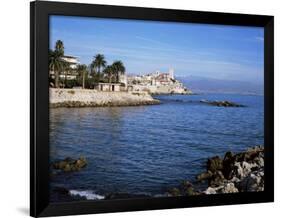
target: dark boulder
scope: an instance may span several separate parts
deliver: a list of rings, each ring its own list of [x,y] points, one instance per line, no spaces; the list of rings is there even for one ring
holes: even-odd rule
[[[225,179],[222,172],[218,170],[219,171],[215,171],[212,176],[209,180],[209,186],[214,187],[220,186],[224,184]]]
[[[201,103],[205,103],[213,106],[222,107],[244,107],[244,105],[241,105],[233,102],[227,101],[212,101],[204,100],[200,100]]]
[[[223,174],[226,179],[231,179],[232,175],[233,177],[233,173],[232,173],[234,168],[235,158],[232,152],[228,151],[230,152],[226,152],[223,160],[223,171],[222,169]]]
[[[224,169],[223,168],[223,163],[222,159],[218,156],[214,156],[216,157],[209,158],[207,161],[207,170],[212,172],[216,172],[216,171]]]

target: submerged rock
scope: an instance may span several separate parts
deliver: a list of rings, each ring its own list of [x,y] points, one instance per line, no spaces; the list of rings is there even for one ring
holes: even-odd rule
[[[214,101],[204,100],[200,100],[201,103],[205,103],[213,106],[224,107],[244,107],[244,105],[241,105],[233,102],[227,101]]]
[[[73,159],[68,157],[69,158],[64,159],[64,160],[53,163],[53,165],[52,165],[54,169],[61,170],[65,172],[78,171],[82,168],[84,168],[87,164],[86,158],[82,157],[76,160]]]

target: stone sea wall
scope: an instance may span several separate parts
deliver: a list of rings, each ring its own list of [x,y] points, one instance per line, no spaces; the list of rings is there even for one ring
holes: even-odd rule
[[[49,88],[50,100],[50,107],[54,108],[57,107],[90,107],[113,106],[128,106],[149,105],[158,104],[161,102],[153,98],[152,96],[145,92],[100,92],[95,90],[85,89],[61,89]]]

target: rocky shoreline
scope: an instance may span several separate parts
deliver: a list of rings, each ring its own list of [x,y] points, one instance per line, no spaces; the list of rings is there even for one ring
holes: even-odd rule
[[[261,146],[257,146],[239,153],[226,152],[223,158],[218,156],[210,158],[206,161],[206,170],[198,175],[192,183],[188,181],[184,181],[177,187],[171,188],[161,196],[170,196],[174,197],[179,196],[187,196],[202,195],[247,192],[258,192],[264,190],[264,148]],[[101,195],[88,193],[89,196],[83,196],[86,194],[82,191],[72,191],[62,187],[53,188],[56,198],[66,201],[87,200],[92,200],[91,195],[95,195],[95,200],[121,199],[136,198],[149,198],[154,196],[140,194],[118,193],[109,193],[103,196]],[[81,157],[77,160],[69,158],[53,163],[52,165],[55,170],[59,170],[63,173],[65,173],[78,171],[87,166],[86,158]]]
[[[64,107],[102,107],[125,106],[130,106],[151,105],[160,104],[159,100],[153,98],[152,96],[145,92],[100,92],[95,90],[83,89],[61,89],[49,88],[50,100],[50,104],[49,104],[51,108]]]
[[[226,152],[223,158],[216,156],[208,159],[206,163],[206,171],[198,175],[194,184],[188,181],[184,181],[179,187],[173,188],[169,190],[169,196],[188,196],[206,194],[220,194],[227,193],[250,192],[256,192],[264,190],[264,148],[261,146],[257,146],[236,154],[234,154],[231,152]],[[200,186],[200,183],[205,183],[203,182],[207,183],[207,188],[203,189],[195,188]]]

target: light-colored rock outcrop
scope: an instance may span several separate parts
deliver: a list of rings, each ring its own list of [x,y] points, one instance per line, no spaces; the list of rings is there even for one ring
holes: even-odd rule
[[[264,148],[260,146],[256,146],[256,147],[248,149],[247,151],[239,153],[234,155],[230,152],[226,153],[224,158],[214,157],[208,160],[207,165],[208,173],[211,169],[211,174],[207,178],[206,175],[196,177],[202,180],[208,179],[208,183],[209,187],[202,193],[209,194],[224,193],[247,192],[252,192],[263,191],[264,187]]]
[[[202,173],[197,176],[197,182],[207,181],[208,185],[204,190],[197,190],[193,188],[191,193],[190,191],[188,195],[211,194],[233,193],[242,192],[256,192],[264,190],[264,148],[261,146],[257,146],[247,150],[247,151],[235,154],[231,152],[227,152],[223,158],[216,156],[208,159],[206,163],[207,167],[206,171]],[[175,188],[170,190],[169,194],[173,196],[178,196],[187,195],[185,191],[186,187],[181,185],[179,188]]]

